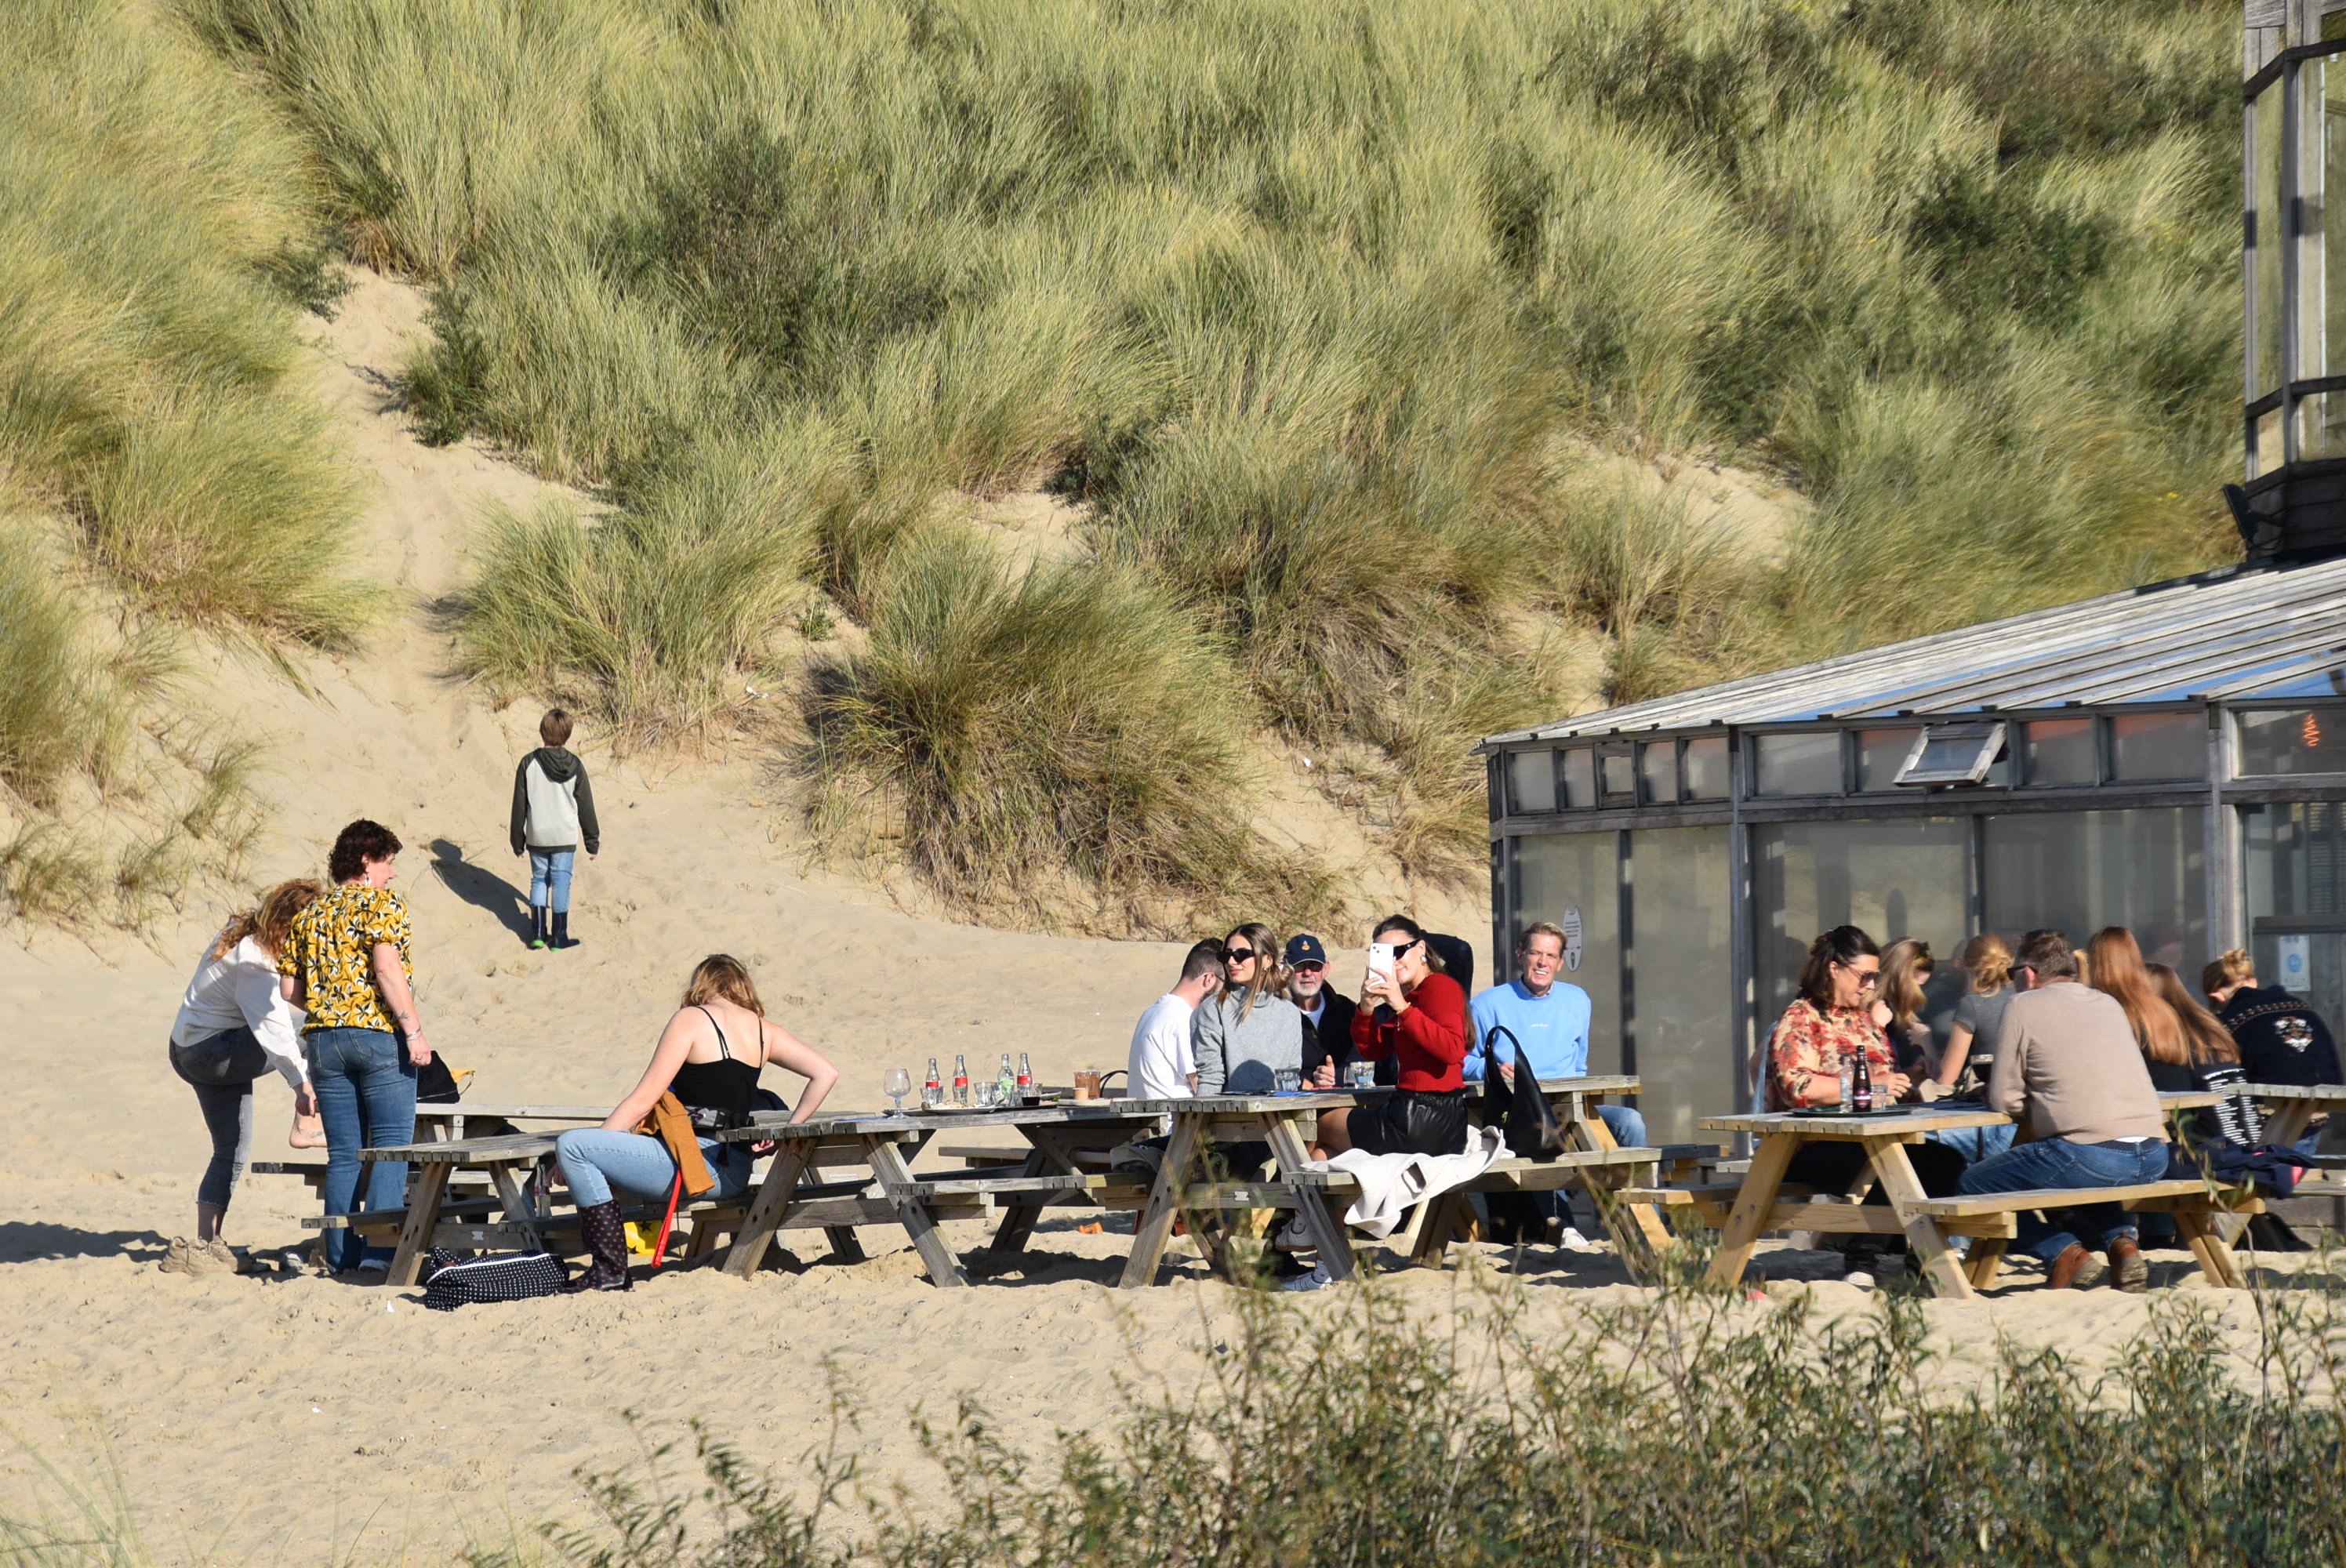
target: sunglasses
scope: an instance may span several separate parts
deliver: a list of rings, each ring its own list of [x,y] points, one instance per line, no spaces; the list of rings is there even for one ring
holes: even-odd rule
[[[1258,956],[1255,951],[1250,948],[1233,948],[1225,949],[1226,962],[1236,963],[1250,962]]]
[[[1321,962],[1307,960],[1296,963],[1292,967],[1297,973],[1317,973],[1323,972],[1326,966]]]
[[[1840,964],[1839,966],[1848,970],[1857,981],[1861,988],[1871,987],[1878,984],[1881,977],[1879,969],[1868,971],[1860,971],[1849,964]]]

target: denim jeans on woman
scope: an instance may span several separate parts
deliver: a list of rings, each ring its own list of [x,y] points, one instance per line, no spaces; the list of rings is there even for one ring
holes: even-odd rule
[[[325,1027],[304,1035],[312,1083],[329,1145],[323,1210],[329,1216],[380,1212],[403,1207],[407,1170],[405,1162],[374,1162],[365,1166],[365,1192],[360,1193],[362,1147],[397,1146],[413,1142],[417,1073],[403,1043],[390,1031]],[[332,1228],[323,1233],[328,1267],[337,1272],[357,1268],[371,1255],[388,1258],[388,1249],[368,1247],[356,1231]]]
[[[168,1056],[176,1073],[193,1088],[212,1142],[212,1155],[199,1189],[198,1203],[226,1209],[248,1160],[253,1127],[253,1080],[270,1070],[267,1054],[250,1027],[240,1027],[187,1044],[170,1044]]]
[[[1965,1170],[1958,1186],[1964,1195],[1976,1195],[2038,1189],[2109,1187],[2166,1178],[2170,1147],[2164,1139],[2148,1139],[2134,1144],[2082,1144],[2054,1138],[2015,1145]],[[2050,1265],[2070,1246],[2089,1236],[2105,1247],[2121,1237],[2135,1238],[2137,1224],[2118,1204],[2085,1204],[2041,1217],[2032,1211],[2017,1215],[2016,1245]]]
[[[528,851],[531,870],[529,901],[533,907],[550,908],[556,912],[568,912],[575,857],[574,850],[546,850],[533,848]]]
[[[665,1202],[677,1175],[678,1166],[660,1139],[648,1135],[581,1127],[564,1132],[557,1137],[557,1157],[575,1204],[581,1208],[613,1200],[616,1188],[643,1197]],[[753,1162],[746,1144],[722,1144],[705,1137],[698,1140],[717,1185],[701,1197],[730,1197],[747,1189]]]

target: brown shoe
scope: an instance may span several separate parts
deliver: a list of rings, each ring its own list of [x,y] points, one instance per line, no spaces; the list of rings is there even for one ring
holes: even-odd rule
[[[2113,1276],[2112,1283],[2117,1290],[2131,1293],[2145,1293],[2148,1288],[2148,1268],[2135,1239],[2128,1237],[2112,1243],[2107,1251],[2108,1264]]]
[[[2101,1260],[2081,1245],[2073,1243],[2047,1268],[2047,1288],[2091,1288],[2102,1283],[2107,1272]]]

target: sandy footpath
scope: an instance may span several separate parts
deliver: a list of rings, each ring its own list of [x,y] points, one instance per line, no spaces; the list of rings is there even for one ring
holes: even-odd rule
[[[628,1294],[425,1313],[416,1293],[306,1277],[185,1279],[155,1270],[167,1238],[188,1231],[207,1145],[192,1095],[167,1069],[164,1044],[181,985],[223,909],[205,904],[141,942],[15,932],[0,947],[0,1031],[13,1070],[9,1131],[0,1160],[0,1419],[31,1447],[0,1454],[0,1507],[29,1506],[35,1452],[87,1481],[114,1467],[158,1561],[445,1561],[453,1546],[570,1508],[575,1467],[619,1462],[633,1450],[623,1411],[666,1422],[698,1415],[780,1465],[792,1465],[822,1431],[828,1356],[862,1392],[870,1467],[921,1480],[906,1413],[948,1414],[956,1390],[979,1388],[1015,1443],[1113,1419],[1119,1366],[1192,1375],[1191,1347],[1228,1328],[1226,1294],[1182,1251],[1169,1288],[1111,1292],[1124,1237],[1082,1234],[1057,1210],[1023,1260],[972,1259],[985,1280],[966,1292],[934,1289],[894,1232],[863,1231],[871,1261],[731,1281],[707,1270],[662,1278]],[[546,487],[475,448],[425,451],[400,432],[382,389],[419,313],[413,292],[371,278],[320,343],[321,392],[344,414],[354,459],[379,476],[374,562],[395,613],[365,657],[309,666],[309,694],[226,657],[213,669],[214,697],[231,723],[273,738],[275,809],[249,880],[317,872],[333,831],[352,815],[377,816],[405,838],[399,885],[414,911],[419,995],[431,1037],[485,1100],[609,1103],[633,1084],[693,962],[720,949],[748,961],[773,1013],[843,1068],[834,1106],[876,1108],[882,1072],[964,1052],[981,1074],[1005,1051],[1028,1051],[1045,1081],[1123,1063],[1134,1017],[1173,980],[1180,947],[993,932],[908,914],[875,887],[805,869],[792,823],[745,759],[615,759],[585,738],[606,833],[605,855],[578,876],[576,952],[528,952],[523,872],[504,840],[513,763],[534,741],[535,709],[498,712],[445,677],[446,650],[425,612],[459,580],[462,528],[485,499],[526,505]],[[2105,1290],[2047,1300],[2025,1278],[1990,1302],[1928,1307],[1959,1378],[1977,1379],[2001,1333],[2103,1354],[2141,1328],[2145,1304]],[[1609,1256],[1538,1256],[1524,1264],[1534,1314],[1564,1315],[1630,1289]],[[231,1215],[232,1243],[301,1243],[309,1189],[291,1178],[249,1176]],[[255,1157],[283,1157],[289,1095],[264,1080]],[[1487,919],[1476,902],[1416,899],[1427,922],[1479,939]],[[1398,1288],[1447,1303],[1455,1277],[1413,1270]],[[1862,1308],[1864,1292],[1837,1283],[1814,1288],[1832,1310]],[[2248,1344],[2249,1303],[2235,1297],[2218,1308]],[[1348,1305],[1331,1291],[1302,1308],[1341,1318]],[[950,1227],[957,1247],[983,1245],[975,1223]]]

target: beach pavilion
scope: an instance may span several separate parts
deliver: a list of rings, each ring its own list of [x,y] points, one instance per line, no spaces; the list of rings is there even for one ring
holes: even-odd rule
[[[1566,930],[1567,976],[1593,999],[1591,1071],[1638,1073],[1656,1139],[1690,1139],[1696,1116],[1747,1108],[1750,1055],[1789,1001],[1810,939],[1844,921],[1887,940],[1923,938],[1941,965],[1926,1016],[1942,1037],[1963,981],[1953,963],[1971,933],[2057,927],[2080,942],[2101,925],[2122,924],[2192,982],[2214,952],[2245,945],[2265,978],[2305,993],[2332,1021],[2346,1021],[2346,202],[2338,266],[2328,262],[2324,191],[2333,166],[2346,182],[2346,20],[2334,0],[2250,0],[2244,54],[2246,331],[2243,484],[2227,489],[2246,558],[2217,571],[1486,738],[1494,949],[1503,979],[1517,932],[1543,919]],[[2327,357],[2331,324],[2340,326],[2341,363]]]

